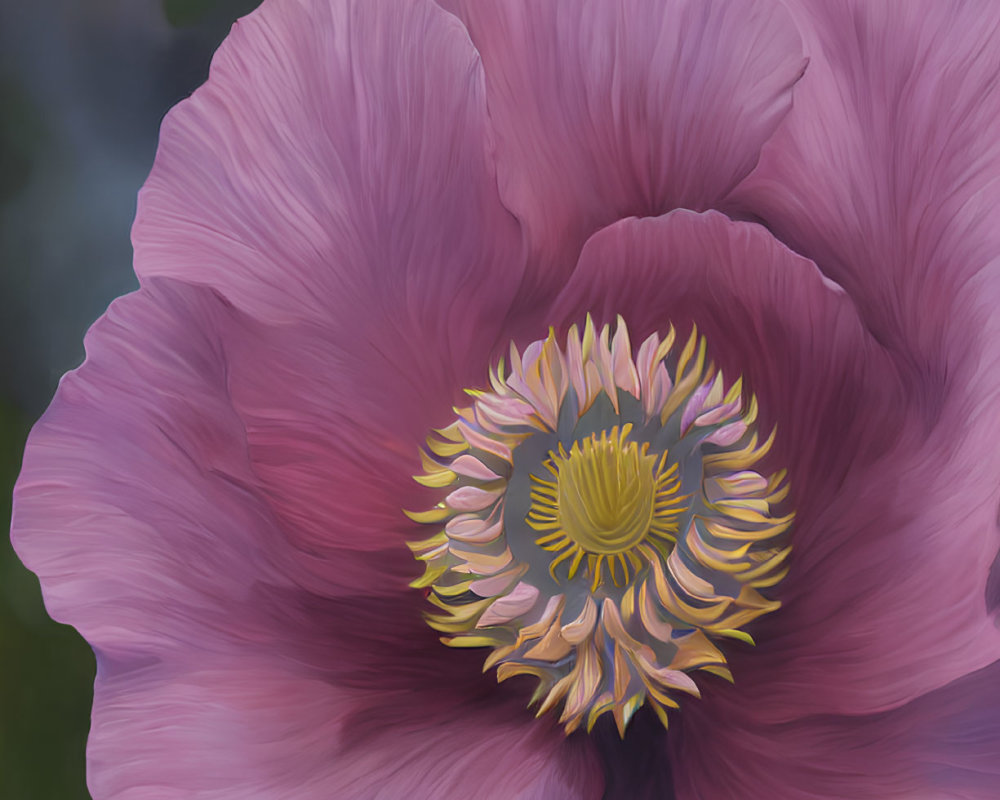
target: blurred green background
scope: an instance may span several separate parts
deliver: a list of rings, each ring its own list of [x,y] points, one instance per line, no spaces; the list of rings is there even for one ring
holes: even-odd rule
[[[114,297],[135,288],[129,234],[136,194],[152,164],[160,121],[167,110],[205,80],[211,55],[235,19],[253,9],[260,0],[0,0],[0,514],[9,521],[11,489],[18,473],[25,436],[50,399],[61,374],[83,361],[82,334]],[[54,623],[44,611],[36,578],[21,566],[5,537],[0,552],[0,798],[7,800],[71,800],[87,798],[84,749],[89,723],[94,664],[91,650],[72,628]]]

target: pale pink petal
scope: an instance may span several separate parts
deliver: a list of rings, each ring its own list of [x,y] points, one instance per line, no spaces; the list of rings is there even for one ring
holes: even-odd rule
[[[521,582],[507,595],[497,600],[490,606],[477,623],[477,627],[486,627],[503,623],[526,614],[535,604],[539,597],[539,590],[534,586],[525,582]]]
[[[451,538],[466,542],[487,542],[498,538],[503,531],[503,523],[501,519],[492,515],[489,519],[484,519],[478,515],[465,514],[453,517],[446,523],[446,531]]]
[[[756,715],[769,699],[762,695],[704,695],[700,703],[692,704],[674,717],[668,737],[670,762],[673,766],[677,800],[709,800],[747,796],[807,800],[995,800],[1000,785],[1000,662],[895,709],[878,714],[846,717],[817,716],[780,724],[769,723]]]
[[[496,502],[502,495],[503,489],[486,490],[471,486],[463,486],[450,493],[445,500],[451,509],[462,512],[483,510]]]
[[[460,456],[449,464],[449,469],[458,474],[478,480],[487,482],[497,480],[501,477],[483,464],[480,460],[469,454],[465,454]]]
[[[761,147],[789,108],[792,87],[804,67],[798,33],[780,4],[766,0],[573,0],[565,2],[438,0],[462,19],[485,64],[489,109],[496,129],[499,188],[505,203],[525,223],[533,263],[541,265],[522,294],[523,302],[535,306],[545,290],[557,288],[574,264],[585,239],[598,228],[627,215],[658,215],[679,206],[701,210],[713,206],[754,167]]]
[[[928,423],[922,396],[907,393],[894,360],[863,328],[850,297],[822,276],[813,263],[792,253],[757,225],[733,222],[718,214],[677,211],[659,219],[623,221],[595,235],[587,244],[576,272],[552,312],[553,322],[567,326],[591,310],[602,322],[622,313],[636,338],[674,323],[683,334],[694,321],[707,340],[711,356],[732,378],[741,373],[759,398],[763,431],[777,423],[777,437],[769,465],[788,468],[796,517],[790,573],[775,591],[784,607],[754,623],[758,648],[732,646],[735,693],[756,692],[768,698],[766,713],[779,720],[812,713],[877,711],[897,705],[1000,658],[1000,632],[986,611],[985,590],[989,566],[996,554],[1000,423],[991,394],[977,395],[975,384],[949,386],[934,426]]]
[[[706,442],[719,445],[724,447],[728,447],[736,442],[746,434],[748,428],[746,424],[740,421],[738,421],[724,426],[705,439]]]

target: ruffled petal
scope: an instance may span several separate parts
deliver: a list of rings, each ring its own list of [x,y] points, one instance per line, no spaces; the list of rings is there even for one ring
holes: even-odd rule
[[[913,417],[922,417],[924,431],[915,426],[908,438],[914,462],[901,483],[892,471],[857,486],[866,495],[893,495],[910,543],[933,540],[933,550],[900,546],[901,571],[926,558],[942,564],[940,582],[912,587],[941,602],[935,618],[899,626],[900,653],[913,652],[926,664],[917,674],[939,673],[938,684],[959,674],[950,667],[935,667],[929,652],[913,645],[936,628],[955,630],[947,611],[953,601],[955,618],[968,622],[980,616],[980,598],[995,613],[1000,595],[1000,564],[996,520],[1000,497],[1000,419],[995,410],[1000,399],[1000,232],[997,213],[1000,203],[1000,84],[1000,8],[991,3],[940,4],[920,1],[879,4],[799,0],[789,5],[804,36],[810,67],[796,89],[795,106],[762,153],[759,166],[726,205],[734,213],[754,216],[844,287],[856,304],[861,319],[897,365]],[[986,623],[980,645],[970,631],[959,651],[974,654],[982,646],[981,664],[992,655],[995,630]],[[877,544],[872,539],[854,552],[860,563]],[[968,554],[956,562],[936,554],[965,548]],[[859,597],[846,606],[857,614],[869,613]],[[951,531],[977,536],[975,548]],[[994,577],[984,586],[983,572],[994,562]],[[967,659],[957,653],[948,661],[966,665]],[[827,630],[827,637],[843,637],[847,631]],[[918,626],[929,633],[911,635]]]
[[[13,541],[20,556],[38,575],[52,617],[76,626],[96,649],[98,668],[89,780],[95,798],[147,798],[194,793],[208,797],[435,796],[437,790],[489,797],[587,797],[602,786],[579,745],[565,745],[556,725],[532,725],[525,696],[482,675],[479,654],[448,651],[420,618],[421,598],[404,586],[416,570],[408,550],[374,524],[332,522],[323,548],[309,548],[290,520],[275,514],[250,457],[244,426],[230,395],[232,341],[260,335],[257,322],[209,291],[160,279],[116,302],[88,335],[86,364],[64,379],[52,405],[31,435],[15,497]],[[331,484],[353,466],[328,454]]]
[[[969,345],[989,334],[995,359],[997,327],[984,331],[1000,299],[997,263],[1000,252],[1000,230],[996,210],[1000,204],[1000,85],[1000,6],[986,2],[943,4],[928,0],[875,3],[860,1],[795,0],[788,4],[803,35],[810,63],[804,78],[796,87],[794,107],[762,152],[759,166],[726,205],[730,211],[760,219],[785,242],[812,260],[852,296],[867,327],[913,375],[914,390],[934,395],[949,381],[968,380],[961,364]]]
[[[594,230],[628,215],[658,215],[680,206],[701,210],[713,206],[755,166],[760,149],[790,107],[791,89],[804,67],[798,33],[780,4],[763,0],[632,0],[531,3],[520,0],[439,0],[462,19],[484,61],[490,112],[496,130],[499,185],[505,203],[524,223],[534,262],[542,266],[522,293],[522,303],[539,304],[546,291],[558,287],[574,265],[585,240]]]
[[[88,361],[63,379],[53,403],[31,434],[15,493],[12,540],[24,563],[39,575],[50,614],[75,626],[99,650],[115,660],[169,652],[192,645],[209,650],[230,637],[251,638],[261,635],[265,617],[250,601],[261,586],[299,588],[303,583],[327,595],[397,592],[415,570],[404,547],[392,549],[382,540],[382,552],[359,552],[342,539],[336,562],[321,562],[314,552],[294,546],[289,527],[276,518],[251,464],[243,422],[234,410],[227,387],[225,332],[233,333],[239,314],[209,291],[153,281],[137,293],[117,301],[87,336]],[[330,457],[331,477],[351,467]]]
[[[716,800],[723,797],[760,796],[796,800],[994,800],[1000,790],[1000,665],[996,663],[889,712],[857,717],[818,716],[775,725],[755,717],[755,707],[734,694],[710,696],[684,709],[668,737],[678,800]]]
[[[389,535],[410,529],[401,509],[425,507],[428,496],[410,478],[419,468],[418,449],[431,426],[447,424],[462,387],[481,383],[524,269],[518,224],[498,201],[481,64],[460,22],[428,1],[372,2],[273,0],[237,25],[216,56],[208,83],[167,115],[154,170],[142,192],[134,233],[137,272],[143,282],[164,275],[212,288],[246,315],[227,338],[225,369],[232,402],[245,428],[249,459],[275,514],[301,549],[323,556],[331,544],[362,550],[383,548]]]
[[[796,517],[790,575],[775,590],[784,607],[753,624],[759,647],[729,646],[736,696],[761,697],[761,716],[778,720],[814,713],[862,713],[890,708],[1000,658],[1000,632],[986,611],[985,590],[989,567],[996,553],[997,423],[986,402],[955,386],[937,426],[928,427],[921,398],[910,395],[896,363],[862,326],[850,296],[822,276],[813,263],[792,253],[758,225],[730,221],[719,213],[675,212],[659,219],[622,221],[596,234],[585,247],[579,266],[551,312],[555,324],[575,323],[589,310],[605,322],[622,313],[637,339],[672,322],[683,333],[693,321],[708,340],[710,355],[732,380],[741,373],[759,400],[764,431],[777,424],[772,466],[788,468]]]
[[[433,380],[492,344],[524,271],[519,227],[498,199],[482,67],[461,23],[427,0],[273,0],[236,24],[214,58],[208,83],[167,114],[155,163],[141,194],[133,235],[139,280],[161,275],[211,287],[242,310],[268,322],[313,324],[327,338],[346,342],[405,381]]]

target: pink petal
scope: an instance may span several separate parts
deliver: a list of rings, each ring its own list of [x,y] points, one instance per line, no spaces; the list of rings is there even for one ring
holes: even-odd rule
[[[301,535],[274,514],[249,459],[243,422],[233,408],[227,385],[226,344],[255,326],[212,292],[159,279],[115,303],[88,335],[86,364],[64,379],[52,405],[31,435],[16,493],[12,538],[19,555],[40,577],[48,609],[55,618],[75,625],[95,648],[99,665],[88,778],[95,798],[118,800],[178,796],[225,797],[410,796],[426,781],[455,796],[592,797],[602,784],[585,757],[585,745],[566,745],[559,726],[533,723],[525,695],[497,687],[481,670],[482,654],[447,650],[420,618],[423,602],[405,583],[417,571],[407,550],[391,531],[331,519],[322,551],[300,549]],[[350,464],[328,455],[333,477],[350,472]]]
[[[268,322],[309,322],[321,337],[349,347],[360,360],[399,372],[399,384],[438,383],[469,359],[481,370],[524,271],[518,226],[498,199],[482,68],[462,24],[427,0],[340,2],[274,0],[238,22],[215,56],[208,82],[165,118],[155,165],[141,193],[133,235],[139,279],[163,275],[210,286],[235,305]]]
[[[463,387],[482,385],[523,268],[520,231],[497,197],[482,67],[462,25],[430,2],[301,2],[274,0],[237,24],[215,58],[209,82],[167,116],[154,169],[142,193],[134,235],[139,278],[166,275],[209,286],[249,316],[226,345],[228,391],[246,430],[249,459],[275,514],[300,549],[323,556],[332,543],[361,550],[385,546],[385,534],[414,535],[401,510],[426,508],[440,498],[417,488],[410,477],[421,468],[416,454],[430,428],[449,423]]]
[[[857,486],[865,498],[892,492],[907,535],[928,539],[950,556],[975,535],[976,542],[960,560],[932,556],[941,565],[944,587],[913,584],[911,591],[931,594],[941,602],[933,618],[918,624],[925,639],[937,625],[954,628],[944,609],[957,597],[959,628],[981,617],[982,572],[998,549],[995,521],[999,500],[997,406],[1000,401],[1000,290],[997,271],[1000,237],[995,210],[1000,206],[1000,47],[1000,8],[990,3],[943,5],[930,1],[883,4],[819,1],[790,3],[804,37],[811,65],[796,91],[795,107],[763,152],[759,167],[731,198],[734,212],[757,216],[795,249],[808,256],[850,293],[864,322],[894,360],[914,418],[923,417],[908,433],[906,447],[924,462],[897,485],[892,470],[876,486]],[[972,662],[977,647],[971,626],[966,639],[956,643],[956,663]],[[930,557],[928,547],[899,544],[902,566]],[[993,652],[994,629],[985,623],[980,664]],[[849,601],[861,614],[861,598]],[[956,674],[949,667],[939,680]]]
[[[479,480],[488,482],[500,479],[500,476],[486,466],[478,459],[471,455],[466,454],[460,456],[449,464],[449,469],[458,474]]]
[[[494,602],[486,611],[477,623],[477,627],[486,627],[503,623],[525,614],[534,606],[539,597],[539,590],[534,586],[525,582],[521,582],[508,594]]]
[[[490,113],[496,127],[499,185],[505,204],[524,222],[533,258],[543,267],[522,294],[525,303],[538,303],[540,289],[556,289],[571,269],[587,236],[600,227],[627,215],[657,215],[676,207],[703,209],[714,205],[754,167],[761,147],[789,108],[792,88],[804,66],[798,34],[780,4],[765,0],[580,0],[532,3],[521,0],[438,0],[462,19],[484,62]]]
[[[273,659],[222,663],[206,661],[183,672],[150,666],[100,681],[96,693],[94,719],[88,753],[91,792],[100,800],[150,800],[167,797],[315,800],[319,798],[483,798],[487,800],[598,800],[603,782],[585,741],[567,742],[555,725],[534,724],[525,710],[484,699],[458,707],[443,684],[434,694],[382,697],[343,690],[328,683],[322,674],[311,674],[279,660],[276,653]]]
[[[738,421],[733,423],[723,426],[710,436],[706,438],[706,442],[716,444],[725,447],[733,444],[745,435],[747,431],[747,424]]]
[[[92,644],[108,653],[169,652],[186,643],[210,648],[228,636],[259,636],[265,615],[249,601],[260,587],[307,588],[327,596],[398,593],[418,570],[398,538],[376,527],[330,525],[325,559],[296,546],[297,532],[277,519],[249,459],[243,422],[235,411],[227,389],[223,331],[239,330],[232,310],[207,291],[155,281],[139,292],[117,301],[87,336],[88,357],[84,366],[64,378],[52,404],[31,435],[16,490],[12,538],[22,560],[40,576],[50,614],[77,627]],[[331,480],[351,465],[330,455]],[[353,539],[368,540],[360,548]]]
[[[698,387],[691,395],[687,401],[681,417],[680,431],[686,434],[690,426],[701,413],[704,409],[704,403],[712,388],[712,384],[706,384]]]
[[[504,489],[486,490],[471,486],[463,486],[450,493],[445,499],[450,508],[457,511],[480,511],[495,503],[502,495]]]
[[[762,153],[759,166],[731,200],[735,212],[761,218],[780,238],[811,259],[854,298],[861,318],[878,339],[895,352],[915,392],[930,392],[928,414],[933,414],[935,388],[945,381],[967,382],[954,368],[970,340],[997,341],[996,307],[1000,297],[996,267],[1000,244],[1000,230],[995,213],[1000,201],[1000,54],[1000,6],[989,3],[942,4],[929,0],[882,3],[799,0],[788,3],[804,36],[810,63],[804,79],[796,86],[794,108]]]
[[[781,724],[769,723],[756,715],[768,701],[767,697],[733,694],[706,696],[677,715],[667,738],[675,777],[677,800],[704,800],[751,795],[789,800],[916,800],[994,800],[1000,785],[1000,662],[890,711],[858,717],[819,716]]]
[[[451,518],[446,525],[446,531],[451,538],[465,542],[484,543],[497,539],[503,531],[503,520],[497,516],[491,515],[487,520],[477,515],[463,514]]]
[[[771,465],[788,468],[796,517],[791,572],[775,593],[784,606],[756,623],[757,649],[734,649],[732,663],[737,692],[767,696],[767,713],[780,720],[811,713],[860,713],[890,708],[1000,658],[1000,633],[986,612],[984,596],[989,566],[996,553],[1000,425],[992,398],[960,383],[949,388],[937,426],[928,426],[922,395],[904,393],[895,363],[864,329],[847,294],[821,276],[814,264],[793,254],[757,225],[733,222],[717,213],[675,212],[659,219],[622,221],[595,235],[584,250],[580,264],[552,312],[552,321],[566,326],[590,310],[602,321],[623,313],[636,339],[673,322],[683,334],[694,321],[705,335],[716,363],[732,378],[741,373],[760,400],[762,429],[779,425]]]

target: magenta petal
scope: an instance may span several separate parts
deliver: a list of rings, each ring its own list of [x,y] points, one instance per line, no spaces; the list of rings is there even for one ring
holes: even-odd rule
[[[91,790],[96,800],[150,800],[167,797],[197,797],[206,800],[250,799],[315,800],[322,798],[482,798],[488,800],[599,800],[603,781],[584,741],[568,743],[552,725],[525,726],[521,710],[456,706],[445,691],[434,697],[396,695],[389,714],[364,695],[334,687],[319,674],[305,673],[275,656],[265,660],[243,658],[221,663],[204,659],[189,671],[149,667],[98,681],[93,725],[88,751]]]
[[[524,222],[533,256],[543,266],[524,302],[538,302],[538,287],[555,288],[571,269],[587,236],[600,227],[628,215],[657,215],[678,207],[701,209],[713,206],[754,167],[761,148],[790,106],[791,88],[804,67],[798,33],[780,4],[766,0],[580,0],[531,3],[520,0],[440,0],[464,21],[485,65],[489,108],[496,129],[499,182],[504,201]]]
[[[858,717],[820,716],[774,725],[756,717],[754,705],[735,694],[706,698],[702,704],[693,704],[678,715],[668,738],[678,800],[708,800],[747,796],[773,797],[789,800],[995,800],[1000,790],[1000,662],[890,711]]]
[[[413,383],[432,380],[494,339],[524,272],[520,231],[497,196],[482,68],[465,30],[456,19],[428,1],[303,2],[274,0],[238,22],[215,56],[208,82],[166,116],[154,168],[142,191],[133,236],[139,280],[161,275],[210,286],[238,307],[267,322],[307,322]]]
[[[568,325],[592,310],[602,322],[622,313],[637,338],[673,322],[684,336],[693,320],[708,339],[711,355],[731,379],[741,372],[759,398],[764,429],[778,425],[772,464],[788,468],[797,515],[790,574],[777,589],[783,608],[754,623],[759,648],[731,647],[735,695],[760,698],[760,716],[783,720],[810,713],[859,713],[888,709],[1000,658],[1000,632],[986,611],[985,590],[989,567],[997,550],[996,519],[1000,424],[987,397],[970,396],[964,387],[951,387],[935,426],[928,426],[924,396],[906,394],[895,361],[865,332],[851,299],[807,260],[792,253],[758,225],[730,221],[720,214],[677,211],[657,219],[622,221],[594,235],[585,248],[578,267],[552,311],[553,323]]]

